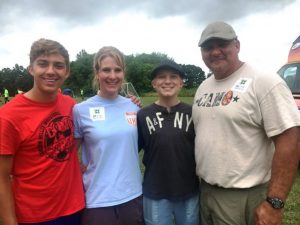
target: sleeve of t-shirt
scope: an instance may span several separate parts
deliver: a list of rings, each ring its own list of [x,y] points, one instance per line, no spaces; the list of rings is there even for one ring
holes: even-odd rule
[[[17,149],[20,144],[20,136],[19,132],[15,126],[10,122],[5,119],[1,118],[0,119],[0,154],[3,155],[12,155],[16,154]]]
[[[289,89],[284,83],[280,82],[273,87],[262,99],[261,104],[260,102],[264,126],[266,132],[269,137],[275,136],[279,134],[292,127],[300,126],[300,115],[297,106]]]

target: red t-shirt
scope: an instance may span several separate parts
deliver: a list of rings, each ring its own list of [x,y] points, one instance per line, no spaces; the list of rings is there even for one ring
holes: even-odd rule
[[[55,102],[49,103],[40,103],[32,101],[20,94],[4,106],[0,108],[0,155],[14,155],[12,174],[12,184],[15,201],[15,208],[17,217],[19,223],[35,223],[55,219],[59,217],[72,214],[84,208],[84,195],[82,181],[76,147],[74,142],[73,131],[72,109],[75,103],[71,97],[59,94]]]

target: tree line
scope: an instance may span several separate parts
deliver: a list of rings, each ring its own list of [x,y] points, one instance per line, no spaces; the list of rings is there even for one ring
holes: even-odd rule
[[[150,74],[154,67],[162,60],[166,59],[173,60],[165,54],[158,53],[154,53],[148,54],[144,53],[135,55],[125,55],[126,69],[125,68],[126,75],[125,77],[127,82],[131,82],[134,86],[137,92],[142,96],[146,93],[151,92],[152,90]],[[70,75],[61,89],[68,88],[72,89],[75,95],[79,95],[81,88],[84,92],[85,96],[91,96],[96,93],[92,88],[92,81],[94,76],[93,67],[92,68],[93,62],[94,54],[88,54],[85,50],[81,50],[77,55],[75,61],[70,62]],[[18,89],[25,92],[32,88],[33,82],[32,76],[28,72],[26,68],[20,65],[16,64],[12,69],[8,68],[3,68],[0,72],[0,90],[2,94],[5,87],[9,90],[10,96],[14,96],[17,92]],[[199,66],[180,64],[187,75],[184,81],[184,89],[195,89],[205,78],[205,73]]]

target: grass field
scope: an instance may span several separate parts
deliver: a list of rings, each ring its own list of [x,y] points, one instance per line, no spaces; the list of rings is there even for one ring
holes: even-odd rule
[[[298,174],[295,182],[287,200],[285,208],[284,221],[284,225],[300,225],[300,170],[298,170]]]
[[[298,170],[298,172],[296,180],[290,193],[285,206],[284,223],[282,224],[287,225],[300,225],[300,170]],[[143,105],[145,106],[149,104],[154,102],[156,99],[155,97],[143,97],[142,100]],[[183,97],[182,96],[181,101],[191,104],[193,99],[190,97]],[[3,98],[1,99],[0,97],[1,102],[0,103],[0,107],[3,102]],[[0,220],[0,225],[2,225],[1,221]],[[80,101],[78,98],[78,102]],[[141,156],[142,158],[142,154],[141,152]],[[143,171],[143,166],[142,169]]]

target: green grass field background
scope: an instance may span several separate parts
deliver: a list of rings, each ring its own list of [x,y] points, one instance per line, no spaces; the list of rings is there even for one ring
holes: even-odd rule
[[[284,221],[283,225],[300,225],[300,170],[298,170],[298,172],[297,177],[292,189],[286,202],[285,208]],[[149,104],[154,102],[156,99],[156,97],[143,97],[141,98],[143,106],[145,106]],[[181,101],[191,104],[192,104],[193,98],[191,97],[180,97]],[[0,97],[0,106],[4,103],[4,99]],[[144,169],[141,163],[141,167],[142,173]],[[80,103],[81,99],[75,99]],[[142,151],[140,154],[140,158],[142,158]],[[0,225],[2,225],[1,221],[0,220]]]

